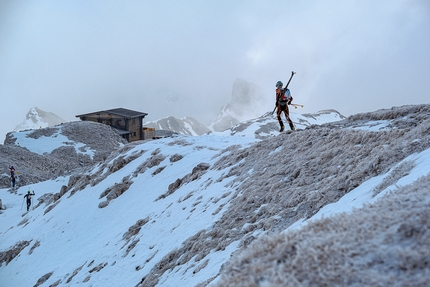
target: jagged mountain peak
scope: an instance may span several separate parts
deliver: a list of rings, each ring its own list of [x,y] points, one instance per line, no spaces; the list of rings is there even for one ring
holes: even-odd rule
[[[26,115],[25,120],[15,127],[15,131],[43,128],[60,124],[66,122],[65,120],[55,114],[51,112],[47,112],[42,110],[37,107],[32,107]]]
[[[233,84],[231,98],[229,102],[225,104],[216,118],[210,123],[209,128],[210,129],[218,132],[226,130],[239,123],[262,115],[265,111],[265,99],[261,88],[257,85],[240,78],[237,78]]]

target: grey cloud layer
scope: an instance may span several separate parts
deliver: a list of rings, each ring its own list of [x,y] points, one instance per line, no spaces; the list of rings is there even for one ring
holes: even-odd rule
[[[171,1],[131,1],[112,3],[101,1],[85,1],[61,2],[41,1],[34,3],[15,1],[4,2],[0,8],[0,65],[1,121],[4,125],[3,134],[18,124],[33,105],[54,113],[68,120],[74,120],[74,115],[100,109],[123,107],[149,112],[148,119],[153,120],[167,116],[192,116],[204,122],[208,120],[230,99],[232,84],[236,78],[243,78],[260,86],[267,95],[267,109],[272,109],[274,84],[278,80],[287,80],[291,70],[298,71],[290,87],[296,101],[305,104],[308,113],[332,107],[345,115],[406,104],[426,103],[430,89],[429,77],[430,55],[429,33],[430,29],[429,5],[424,1],[398,1],[369,2],[333,1],[318,2],[312,1],[234,1],[206,1],[179,3]]]

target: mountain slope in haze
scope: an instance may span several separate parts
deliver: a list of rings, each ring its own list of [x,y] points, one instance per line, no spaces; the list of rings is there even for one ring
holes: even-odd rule
[[[207,127],[191,117],[179,118],[169,117],[158,120],[145,123],[145,126],[154,128],[157,130],[169,130],[179,134],[192,135],[201,135],[211,131],[218,132],[223,132],[240,125],[241,127],[244,122],[251,122],[258,118],[259,122],[264,119],[269,122],[265,129],[270,129],[270,133],[275,132],[279,130],[276,117],[276,114],[271,114],[267,112],[267,101],[260,87],[243,79],[238,78],[233,84],[231,98],[229,102],[223,106],[220,112]],[[332,121],[334,116],[336,121],[345,117],[338,112],[334,110],[321,111],[314,114],[293,115],[299,111],[290,105],[291,118],[298,128],[304,128],[308,126],[318,118],[318,123]],[[327,119],[324,122],[324,114]]]
[[[225,104],[216,118],[211,122],[209,126],[205,126],[192,117],[176,118],[171,116],[154,121],[147,122],[143,126],[155,128],[157,130],[168,130],[179,134],[192,135],[202,135],[211,131],[223,131],[236,125],[243,121],[252,119],[256,117],[260,116],[266,112],[264,108],[265,102],[262,91],[258,86],[243,79],[236,79],[233,85],[231,99],[229,103]],[[167,99],[170,101],[176,101],[178,96],[167,94],[163,94],[162,97]]]
[[[66,121],[55,114],[51,112],[46,112],[42,110],[37,107],[32,107],[26,115],[26,119],[15,127],[14,131],[19,131],[33,129],[45,128],[50,126],[54,126],[58,124],[65,123]]]
[[[231,99],[229,103],[225,104],[217,117],[211,123],[208,127],[214,131],[220,132],[230,128],[244,121],[252,119],[260,116],[267,112],[267,102],[261,89],[261,88],[254,84],[243,79],[237,78],[233,84]]]
[[[0,281],[5,286],[261,286],[305,286],[326,282],[341,285],[369,286],[366,281],[370,276],[379,286],[418,284],[429,285],[430,232],[429,217],[426,212],[430,198],[426,177],[430,172],[430,105],[400,107],[352,116],[336,122],[318,124],[318,118],[307,128],[256,138],[257,122],[243,125],[241,131],[233,134],[212,133],[199,136],[180,135],[170,138],[126,144],[115,150],[104,160],[72,174],[20,188],[15,192],[0,188],[0,198],[5,208],[0,215]],[[24,195],[29,188],[36,192],[34,208],[28,213],[21,209]],[[399,205],[409,196],[398,194],[397,189],[404,189],[415,194],[406,205]],[[30,150],[41,149],[37,142],[23,142],[23,148]],[[360,219],[372,208],[380,210],[370,212],[365,226]],[[52,145],[61,143],[56,135],[51,137]],[[295,272],[282,272],[288,267]],[[360,277],[353,271],[360,269]],[[386,202],[377,203],[386,197]]]
[[[267,125],[261,131],[257,132],[256,136],[264,136],[264,133],[271,134],[275,134],[279,129],[276,116],[265,111],[261,89],[253,84],[241,79],[237,79],[233,85],[232,98],[230,102],[223,107],[223,109],[216,119],[207,127],[192,117],[176,118],[171,116],[154,121],[149,121],[144,123],[144,127],[154,128],[159,136],[165,136],[165,132],[196,136],[201,135],[213,131],[221,132],[231,129],[243,129],[243,123],[247,122],[248,124],[253,121],[267,121]],[[65,121],[54,114],[46,112],[34,107],[28,113],[25,120],[14,129],[17,130],[22,130],[37,129],[57,125]],[[344,118],[340,113],[334,110],[321,111],[314,114],[299,114],[295,113],[297,110],[290,106],[291,117],[297,128],[304,128],[315,122],[322,123]],[[284,115],[283,120],[285,121]]]

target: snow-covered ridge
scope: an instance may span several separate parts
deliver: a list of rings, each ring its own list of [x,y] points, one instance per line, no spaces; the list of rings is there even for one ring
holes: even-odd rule
[[[257,118],[245,121],[236,125],[229,129],[219,133],[220,135],[241,136],[254,137],[258,139],[263,139],[269,136],[274,136],[279,135],[279,124],[275,116],[277,115],[269,112]],[[339,121],[346,118],[335,110],[325,110],[312,114],[300,114],[293,111],[290,112],[290,117],[294,124],[297,130],[302,130],[312,125],[319,125],[327,123]],[[282,115],[281,119],[285,122],[284,116]]]
[[[399,250],[408,254],[413,262],[422,262],[430,257],[427,241],[430,238],[428,216],[422,216],[420,226],[411,225],[406,213],[396,218],[397,210],[393,205],[379,205],[379,214],[387,213],[396,220],[393,231],[402,230],[393,236],[407,240],[407,245],[387,243],[383,240],[393,230],[383,231],[384,224],[371,224],[385,219],[375,217],[369,222],[377,237],[370,240],[355,224],[342,224],[346,217],[356,223],[366,211],[355,216],[354,207],[373,208],[365,204],[374,202],[377,198],[394,198],[397,188],[415,184],[420,190],[426,185],[420,182],[421,176],[430,174],[430,105],[402,107],[353,116],[339,121],[311,125],[293,132],[279,133],[257,139],[255,131],[267,125],[270,117],[262,120],[258,129],[258,118],[239,131],[239,125],[234,135],[211,133],[202,136],[184,136],[121,145],[106,159],[96,163],[85,171],[21,187],[16,192],[0,189],[0,197],[5,208],[0,215],[0,277],[6,286],[243,286],[252,284],[245,280],[260,278],[261,284],[275,285],[271,280],[288,273],[290,277],[280,282],[298,282],[305,286],[307,282],[331,282],[333,285],[357,281],[352,273],[338,271],[337,259],[353,252],[355,261],[348,261],[348,268],[354,269],[359,265],[361,273],[372,272],[372,264],[360,265],[376,251],[368,245],[380,239],[384,242],[384,254],[393,254]],[[395,281],[428,284],[428,265],[407,265],[409,269],[404,269],[400,260],[385,260],[372,278],[378,278],[378,285]],[[21,209],[23,197],[29,188],[37,193],[34,202],[35,209],[27,213]],[[414,207],[424,210],[417,204],[429,202],[430,192],[428,189],[418,193],[407,210],[414,215]],[[295,257],[294,248],[288,245],[292,239],[300,250],[311,250],[313,256]],[[365,129],[380,120],[388,121],[382,130]],[[377,277],[385,268],[396,270],[389,277]],[[334,258],[315,266],[312,258]],[[284,264],[295,272],[282,273],[277,268]],[[333,219],[329,217],[323,225],[319,218],[349,212]],[[322,271],[309,274],[309,265]],[[418,253],[409,252],[422,245]],[[249,129],[251,136],[246,136],[244,131]],[[327,248],[317,244],[322,241]]]

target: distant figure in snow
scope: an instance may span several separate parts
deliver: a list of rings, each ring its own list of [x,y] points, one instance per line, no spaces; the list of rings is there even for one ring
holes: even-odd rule
[[[15,174],[15,170],[13,166],[11,166],[10,169],[11,176],[14,176]]]
[[[16,179],[15,175],[11,175],[12,187],[13,188],[15,188]]]
[[[290,126],[291,130],[295,130],[295,128],[292,121],[289,116],[289,110],[288,105],[292,102],[293,98],[292,97],[289,89],[283,89],[283,84],[280,80],[276,84],[276,112],[278,121],[280,125],[280,132],[284,131],[284,126],[283,122],[281,118],[281,113],[284,112],[286,119]]]
[[[24,197],[25,199],[26,197],[27,207],[27,211],[29,211],[31,204],[31,196],[34,196],[35,195],[34,190],[32,194],[29,189],[28,192]]]

